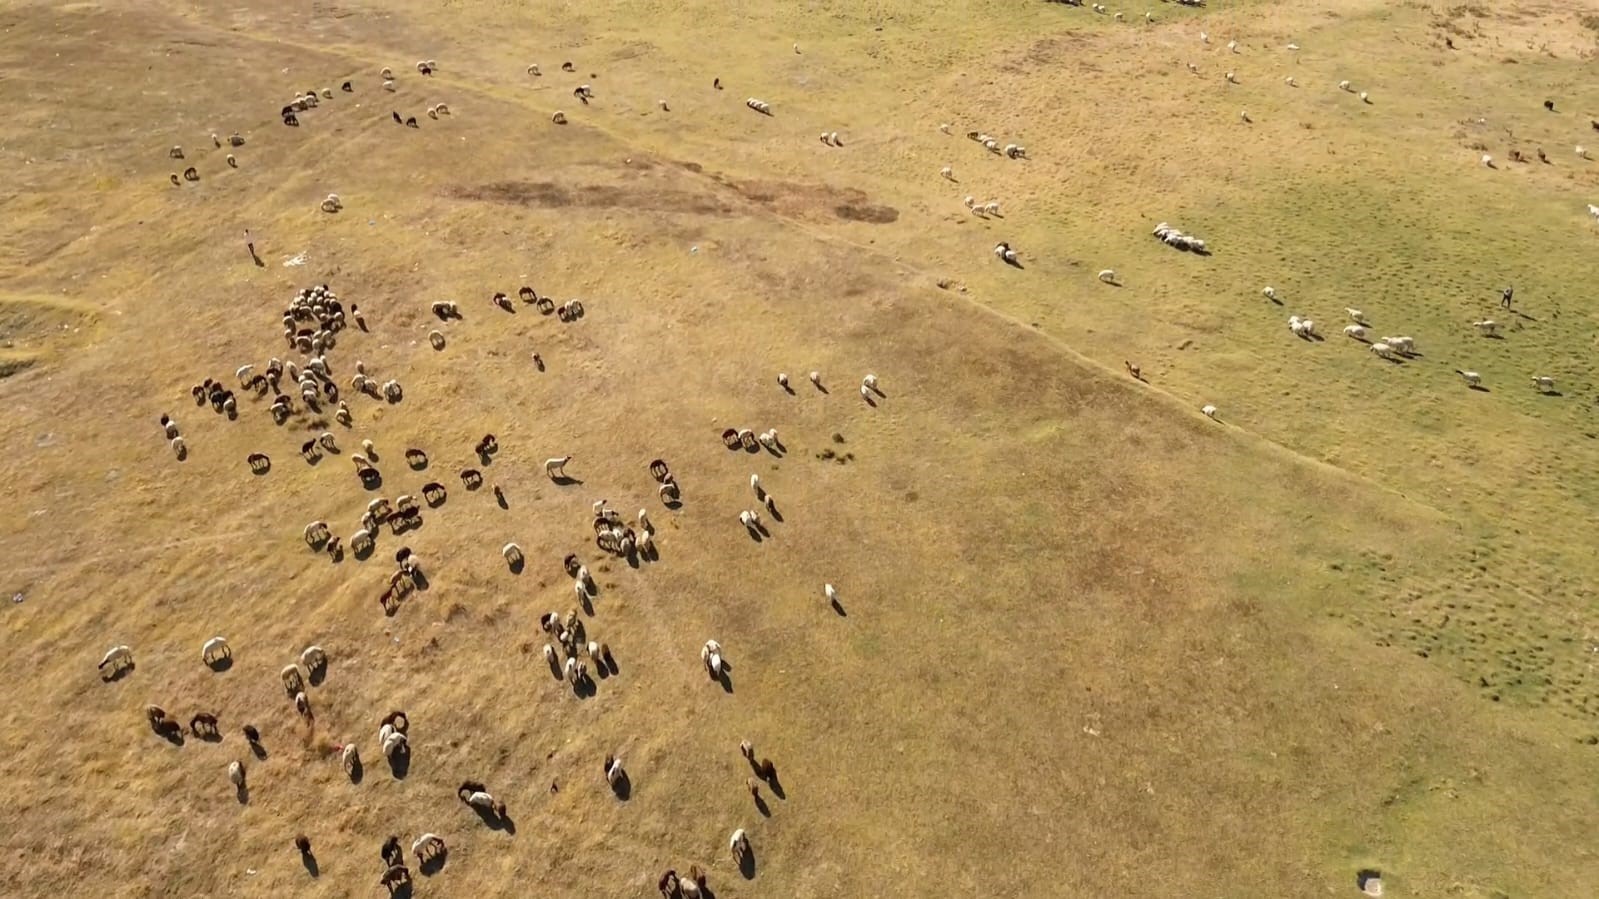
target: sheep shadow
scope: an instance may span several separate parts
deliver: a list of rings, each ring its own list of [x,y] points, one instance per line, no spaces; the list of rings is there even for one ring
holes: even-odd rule
[[[613,655],[608,655],[606,660],[601,662],[597,667],[603,670],[608,670],[609,676],[618,676],[620,673],[620,669]]]
[[[1404,365],[1406,360],[1397,355],[1391,355],[1387,356],[1379,356],[1378,358],[1385,362],[1395,365]]]
[[[796,395],[794,390],[790,385],[785,383],[780,386],[788,395],[792,396]]]
[[[1480,384],[1476,384],[1474,385],[1468,385],[1468,389],[1479,392],[1490,393],[1490,389]]]
[[[119,667],[107,675],[101,675],[102,682],[111,683],[119,681],[125,678],[135,667],[135,663],[130,661],[125,665]]]
[[[207,743],[219,743],[223,741],[223,736],[219,731],[213,730],[205,730],[195,734],[196,738]]]
[[[1283,300],[1275,297],[1267,297],[1268,301],[1277,306],[1281,307],[1285,305]]]
[[[584,480],[566,475],[562,475],[551,479],[556,486],[576,486],[584,484]]]
[[[848,617],[848,613],[842,605],[837,599],[832,599],[830,604],[835,613],[841,617]]]
[[[348,776],[352,784],[358,785],[364,780],[364,764],[358,756],[353,760],[348,772]]]
[[[675,498],[663,499],[663,505],[670,510],[677,510],[683,508],[683,502],[681,498]]]
[[[184,746],[186,741],[182,728],[175,722],[168,722],[152,725],[154,732],[173,745],[180,747]]]
[[[774,502],[768,501],[765,506],[770,516],[778,523],[784,523],[785,519]]]
[[[754,542],[761,544],[768,534],[767,530],[763,527],[759,525],[746,525],[747,533]]]
[[[413,895],[413,883],[406,881],[394,887],[390,893],[390,899],[412,899]]]
[[[616,797],[621,801],[625,802],[629,800],[631,796],[632,788],[630,777],[625,770],[619,776],[615,783],[611,784],[611,788]]]
[[[1503,340],[1506,338],[1502,335],[1497,333],[1489,333],[1482,336],[1487,339],[1498,340]]]
[[[739,861],[739,869],[742,876],[747,880],[751,880],[755,879],[757,866],[754,849],[751,845],[743,854]]]
[[[1565,394],[1557,390],[1548,390],[1546,391],[1538,391],[1541,396],[1548,397],[1561,397]]]
[[[862,397],[869,407],[877,408],[879,404],[874,396],[866,392]]]
[[[250,793],[247,785],[241,785],[236,788],[236,797],[238,802],[242,805],[248,805],[250,798]]]
[[[1005,259],[1004,262],[1008,265],[1019,270],[1024,270],[1025,266],[1021,263],[1019,259]]]
[[[584,699],[591,698],[597,694],[597,685],[593,679],[585,676],[572,685],[573,694],[580,699]]]
[[[267,749],[260,742],[250,743],[250,748],[254,756],[259,760],[266,760],[269,756]]]
[[[327,675],[327,668],[326,664],[320,664],[309,670],[309,682],[311,686],[321,686],[326,679]]]
[[[420,592],[425,592],[431,587],[430,582],[425,574],[418,568],[412,572],[411,576],[416,589]]]
[[[632,569],[636,570],[640,568],[641,562],[639,554],[636,550],[628,554],[625,558],[626,564]]]
[[[364,469],[360,474],[360,478],[364,489],[368,491],[375,491],[379,489],[383,486],[383,479],[381,473],[374,469]]]
[[[557,681],[561,679],[563,674],[559,661],[555,658],[549,658],[547,661],[552,677]]]
[[[520,556],[509,563],[509,569],[512,574],[517,575],[522,574],[525,568],[525,559]]]
[[[213,673],[221,673],[230,670],[233,666],[233,660],[231,655],[225,655],[207,662],[207,666]]]
[[[392,777],[401,781],[407,777],[411,761],[411,756],[408,748],[402,748],[387,757]]]
[[[818,391],[824,395],[829,395],[830,391],[824,384],[813,382],[814,385]]]
[[[317,861],[313,853],[306,852],[301,854],[301,860],[307,872],[312,878],[316,878],[320,876],[320,869]]]
[[[760,814],[764,817],[770,818],[772,813],[768,804],[762,796],[756,795],[754,798],[754,804]]]
[[[440,850],[426,860],[419,863],[418,870],[425,876],[431,877],[440,872],[447,865],[448,848]]]
[[[364,561],[370,557],[375,550],[376,540],[363,544],[363,548],[354,550],[354,557],[359,561]]]
[[[508,501],[505,496],[503,491],[497,484],[493,490],[498,506],[503,510],[508,510],[509,506]]]
[[[734,683],[730,673],[730,667],[724,662],[723,668],[721,672],[715,679],[723,689],[725,693],[732,694],[734,691]]]

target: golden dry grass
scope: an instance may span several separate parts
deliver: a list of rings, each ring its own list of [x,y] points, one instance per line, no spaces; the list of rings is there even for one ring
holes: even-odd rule
[[[350,895],[375,890],[383,838],[439,832],[452,854],[416,893],[648,896],[665,868],[708,867],[715,895],[1294,896],[1353,894],[1356,869],[1380,867],[1391,895],[1591,896],[1599,873],[1588,839],[1595,729],[1592,240],[1593,170],[1569,152],[1589,128],[1593,7],[1475,9],[1357,2],[1132,6],[1125,22],[1044,3],[692,5],[619,2],[345,6],[13,5],[0,14],[0,150],[13,176],[0,190],[0,438],[6,607],[8,705],[0,715],[0,879],[19,895]],[[364,311],[371,333],[346,332],[329,358],[342,383],[358,360],[407,388],[397,406],[352,396],[353,429],[301,415],[281,429],[244,393],[237,422],[190,404],[188,386],[282,352],[277,316],[295,289],[324,281]],[[451,493],[420,530],[336,563],[305,548],[300,529],[319,517],[347,537],[369,498],[340,454],[308,466],[296,449],[326,425],[347,451],[372,438],[389,498],[438,479]],[[614,649],[621,671],[581,698],[549,674],[537,617],[573,605],[559,559],[575,550],[601,583],[586,628]],[[589,504],[651,510],[662,558],[633,567],[592,547]],[[333,657],[311,729],[298,722],[275,673],[312,642]],[[1417,339],[1424,356],[1387,366],[1336,333],[1346,305]],[[146,703],[222,717],[224,741],[168,745],[144,726]],[[402,543],[426,558],[430,585],[386,618],[375,601]],[[777,762],[785,793],[763,817],[744,791],[740,738]],[[393,707],[411,714],[414,760],[399,779],[376,753],[378,719]],[[588,309],[574,324],[486,302],[525,283]],[[453,793],[469,777],[507,801],[516,831],[488,829]],[[758,544],[736,523],[757,471],[783,516]],[[723,427],[779,428],[788,453],[729,453],[717,439]],[[456,478],[486,431],[504,448],[484,472],[507,506]],[[1148,237],[1160,219],[1209,239],[1215,256],[1180,255]],[[336,95],[289,130],[275,116],[292,91],[330,86]],[[661,508],[645,468],[665,457],[687,490],[681,511]],[[728,649],[731,691],[706,681],[695,655],[709,636]],[[993,157],[958,135],[971,127],[1028,145],[1025,163]],[[92,666],[116,642],[133,645],[138,669],[105,685]],[[220,632],[234,645],[234,666],[217,675],[198,663],[199,644]],[[734,827],[748,829],[758,861],[746,880],[724,849]],[[625,758],[634,789],[620,802],[599,776],[607,752]],[[192,454],[177,463],[155,425],[162,412],[180,420]],[[363,781],[344,778],[332,747],[351,738],[363,748]],[[1290,311],[1317,318],[1329,339],[1303,344],[1282,326]],[[389,121],[443,100],[455,114],[410,131]],[[569,452],[581,486],[552,486],[540,463]],[[198,184],[169,185],[174,142],[202,172]],[[1555,164],[1510,164],[1508,129]],[[1489,314],[1508,322],[1504,340],[1477,338],[1468,322]],[[974,219],[960,199],[1001,199],[1004,219]],[[515,539],[529,555],[526,572],[508,573],[498,549]],[[250,797],[238,802],[224,769],[246,758]],[[258,725],[271,755],[251,760],[238,730]],[[1502,283],[1515,282],[1524,318],[1494,309]],[[312,881],[290,843],[303,830],[317,849]],[[209,134],[245,134],[230,170]],[[874,409],[855,395],[868,370],[888,394]],[[466,319],[439,326],[431,300],[458,300]],[[1003,238],[1024,253],[1019,271],[988,253]],[[1490,392],[1466,392],[1454,367],[1481,370]],[[1561,397],[1534,395],[1531,373],[1559,377]],[[1373,94],[1370,106],[1332,87],[1344,77]],[[825,607],[822,583],[838,584],[846,615]],[[424,473],[400,461],[412,445],[431,456]],[[243,459],[259,449],[274,467],[256,478]],[[330,190],[347,204],[338,216],[315,211]],[[742,107],[750,94],[772,102],[771,119]],[[267,265],[244,255],[248,226]]]

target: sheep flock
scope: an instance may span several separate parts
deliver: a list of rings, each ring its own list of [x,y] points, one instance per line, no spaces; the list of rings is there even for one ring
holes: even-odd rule
[[[1397,9],[1375,21],[1273,2],[1269,18],[1218,0],[800,9],[531,9],[280,10],[247,0],[240,11],[19,9],[13,119],[0,130],[18,182],[0,291],[0,459],[5,459],[13,708],[1,733],[19,819],[0,877],[22,896],[159,888],[184,895],[540,893],[614,896],[1115,895],[1576,895],[1599,878],[1599,861],[1530,839],[1472,846],[1460,833],[1577,833],[1599,810],[1585,783],[1599,736],[1592,471],[1599,470],[1599,323],[1585,277],[1599,242],[1599,89],[1578,74],[1593,39],[1576,18],[1550,13],[1544,31],[1484,8]]]

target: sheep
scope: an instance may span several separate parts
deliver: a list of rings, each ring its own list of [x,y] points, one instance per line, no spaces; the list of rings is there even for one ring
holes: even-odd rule
[[[1392,360],[1395,356],[1393,349],[1385,342],[1378,341],[1369,345],[1369,350],[1376,355],[1383,359]]]
[[[1002,242],[994,248],[995,255],[1008,263],[1015,264],[1017,261],[1017,253],[1010,247],[1008,243]]]
[[[1270,286],[1267,286],[1262,289],[1262,295],[1271,300],[1277,300],[1277,293],[1274,287]]]
[[[169,444],[178,459],[181,460],[185,458],[187,454],[186,444],[182,437],[172,437]]]
[[[1297,82],[1293,76],[1285,76],[1284,83],[1288,86],[1293,87],[1297,87]]]
[[[567,476],[564,470],[564,466],[572,460],[573,456],[569,456],[552,458],[545,460],[545,468],[547,476],[552,480],[556,480],[565,479]]]
[[[176,421],[164,415],[162,423],[165,437],[169,440],[179,437],[180,433],[179,427]]]
[[[526,72],[531,76],[535,76],[537,77],[542,75],[542,73],[539,65],[535,63],[528,66]]]
[[[303,650],[300,656],[300,663],[309,672],[317,672],[325,669],[328,663],[328,657],[325,651],[318,645],[310,645]]]
[[[819,389],[823,389],[821,375],[819,371],[811,371],[809,374],[809,380]]]
[[[1358,309],[1346,307],[1345,311],[1351,320],[1357,324],[1368,326],[1371,324],[1366,317],[1364,312]]]
[[[1413,338],[1406,336],[1401,336],[1397,337],[1385,337],[1381,339],[1396,351],[1408,355],[1414,354],[1414,342]]]
[[[1235,53],[1240,53],[1236,40],[1229,42],[1227,46],[1228,50]]]
[[[641,508],[638,513],[637,520],[638,529],[643,533],[653,533],[653,528],[648,516],[647,510]]]
[[[736,864],[742,865],[751,848],[748,836],[742,827],[733,832],[730,841],[730,851]]]
[[[333,434],[329,432],[323,432],[318,435],[317,441],[324,449],[330,452],[338,452],[336,440]]]
[[[1211,404],[1206,404],[1201,409],[1202,414],[1211,419],[1216,421],[1217,411],[1218,411],[1216,406]]]
[[[245,789],[246,779],[246,772],[245,767],[241,761],[235,760],[229,764],[227,771],[229,779],[235,787],[241,790]]]
[[[303,691],[295,695],[294,699],[294,703],[297,713],[309,720],[315,718],[311,708],[308,697]]]
[[[1097,276],[1098,280],[1104,283],[1114,285],[1118,284],[1118,274],[1112,269],[1106,269],[1100,271]]]
[[[214,636],[202,644],[202,662],[207,665],[211,665],[223,659],[231,659],[231,650],[226,639],[221,636]]]
[[[440,350],[444,348],[446,343],[444,335],[439,330],[431,330],[428,334],[428,338],[433,349]]]
[[[360,763],[358,749],[356,743],[349,743],[344,746],[340,754],[341,765],[346,774],[351,774]]]
[[[178,159],[184,158],[184,152],[180,146],[174,145],[169,151],[169,158]]]
[[[516,566],[522,564],[524,560],[524,556],[520,547],[515,542],[511,542],[504,545],[502,549],[502,554],[509,565]]]
[[[438,835],[431,833],[424,833],[414,841],[411,848],[413,853],[417,856],[419,864],[423,864],[429,859],[448,851],[445,843]]]
[[[940,169],[940,175],[947,180],[954,181],[956,180],[954,176],[952,166],[946,165]]]
[[[404,751],[408,752],[408,739],[405,733],[392,729],[381,741],[381,750],[384,756],[391,759],[398,753]]]
[[[756,439],[764,448],[775,450],[778,446],[778,439],[776,429],[771,429],[757,435]],[[867,385],[873,387],[874,390],[876,385]]]
[[[702,648],[701,658],[709,676],[714,680],[721,676],[723,668],[722,647],[715,639],[706,642]]]
[[[291,696],[302,693],[305,687],[303,678],[297,665],[291,663],[280,670],[280,678],[287,693]]]
[[[1495,168],[1493,157],[1488,154],[1483,154],[1481,157],[1481,164],[1489,168]]]
[[[1540,393],[1548,394],[1555,392],[1555,381],[1552,377],[1544,376],[1535,376],[1531,378],[1531,382]]]
[[[1225,80],[1230,83],[1235,84],[1239,83],[1235,72],[1229,71],[1224,74]]]
[[[567,123],[567,118],[563,111],[556,111],[552,116],[552,123],[559,125],[563,125]]]
[[[1474,371],[1467,371],[1456,369],[1455,372],[1462,377],[1468,387],[1476,387],[1480,386],[1481,380],[1480,374]]]
[[[752,474],[749,480],[750,486],[758,499],[763,498],[766,493],[762,485],[758,474]]]
[[[744,510],[739,513],[739,520],[747,529],[756,530],[760,528],[760,521],[758,513],[751,510]]]
[[[1585,159],[1590,158],[1588,150],[1583,146],[1575,146],[1575,152],[1578,157]]]
[[[1001,216],[1001,204],[997,201],[990,201],[973,210],[985,216]]]
[[[232,153],[225,156],[225,161],[228,166],[233,168],[237,168],[237,162],[235,157]]]
[[[329,536],[329,530],[326,522],[318,520],[306,525],[303,534],[306,543],[313,546],[326,542]]]
[[[674,481],[667,481],[658,488],[658,497],[663,503],[670,504],[681,502],[681,490],[678,484]]]
[[[1472,323],[1482,335],[1491,337],[1495,335],[1498,327],[1498,323],[1492,320],[1477,321]]]
[[[1365,340],[1367,332],[1365,328],[1357,324],[1351,324],[1343,328],[1343,333],[1347,336],[1357,340]]]
[[[864,385],[859,388],[860,397],[869,403],[875,405],[872,391]]]
[[[625,774],[625,770],[622,764],[622,760],[608,755],[605,761],[604,772],[607,783],[614,788],[616,787]]]
[[[1366,104],[1371,104],[1368,93],[1365,91],[1361,91],[1358,95],[1361,101]]]
[[[336,193],[331,193],[320,203],[320,209],[326,213],[334,213],[340,211],[343,207],[342,201]]]
[[[126,645],[116,645],[106,652],[98,666],[104,678],[109,679],[123,669],[135,667],[131,648]]]
[[[1340,90],[1347,92],[1352,92],[1351,82],[1347,80],[1342,80],[1337,85]]]

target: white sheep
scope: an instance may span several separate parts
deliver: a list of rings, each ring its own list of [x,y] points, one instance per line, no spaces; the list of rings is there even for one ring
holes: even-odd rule
[[[300,656],[300,663],[309,671],[314,672],[324,669],[328,663],[327,653],[318,645],[310,645],[303,650]]]
[[[1544,376],[1533,376],[1531,380],[1536,389],[1542,393],[1553,393],[1555,390],[1555,381],[1552,377]]]
[[[181,459],[187,454],[186,444],[182,436],[170,438],[169,444],[175,455]]]
[[[1360,325],[1356,324],[1351,324],[1343,328],[1343,333],[1347,336],[1359,340],[1364,340],[1366,337],[1366,329]]]
[[[1488,154],[1483,154],[1481,157],[1481,164],[1490,168],[1495,168],[1493,157]]]
[[[571,461],[573,457],[569,455],[564,457],[559,457],[547,459],[545,463],[545,468],[547,476],[553,480],[566,478],[564,466]]]
[[[502,553],[507,563],[514,566],[522,563],[524,559],[523,553],[520,547],[514,541],[504,545],[502,549]]]
[[[392,80],[394,76],[391,68],[386,66],[381,69],[380,77],[385,80]]]
[[[1346,307],[1345,310],[1352,321],[1358,324],[1369,326],[1370,324],[1362,310]]]
[[[1239,83],[1235,72],[1229,71],[1224,74],[1225,80],[1230,83],[1237,84]]]
[[[1114,269],[1106,269],[1100,271],[1097,276],[1098,280],[1104,283],[1114,285],[1118,283],[1118,276]]]
[[[749,480],[750,486],[758,499],[764,497],[765,493],[758,474],[752,474]]]
[[[108,677],[117,673],[126,668],[131,668],[135,665],[131,648],[126,645],[116,645],[106,652],[98,666],[104,677]]]
[[[1370,351],[1381,358],[1386,359],[1393,359],[1395,355],[1393,349],[1386,343],[1379,341],[1368,346]]]
[[[1217,407],[1211,404],[1206,404],[1201,409],[1202,414],[1215,421],[1218,412]]]
[[[1361,91],[1358,96],[1363,103],[1370,104],[1371,102],[1368,95],[1367,91]]]
[[[637,533],[636,545],[638,553],[642,555],[649,555],[653,548],[654,537],[651,531],[643,530]],[[628,554],[624,550],[624,555]]]
[[[875,391],[878,386],[878,378],[875,374],[869,373],[862,378],[862,385],[867,388]],[[775,437],[775,429],[770,433]]]
[[[1273,286],[1267,286],[1262,289],[1262,293],[1266,298],[1274,300],[1277,298],[1277,294]]]
[[[1347,92],[1352,92],[1351,82],[1347,80],[1343,80],[1338,83],[1338,89]]]
[[[744,860],[750,849],[750,844],[748,836],[742,827],[733,831],[730,841],[730,851],[736,864],[742,865]]]
[[[769,449],[776,449],[778,442],[776,429],[771,429],[757,435],[757,441],[763,446]]]
[[[1238,47],[1236,40],[1228,42],[1227,49],[1232,52],[1237,53],[1241,52]]]
[[[329,536],[329,529],[326,522],[318,520],[306,525],[303,534],[306,544],[311,545],[326,542]]]
[[[352,742],[345,745],[341,752],[341,763],[344,770],[348,773],[352,772],[359,763],[359,752],[356,744]]]
[[[837,604],[839,601],[839,595],[837,589],[830,583],[824,583],[824,595],[830,604]]]
[[[1588,159],[1590,158],[1588,150],[1583,146],[1579,145],[1575,147],[1575,154],[1584,159]]]
[[[1482,335],[1491,337],[1495,335],[1498,327],[1498,322],[1491,320],[1473,321],[1473,325]]]
[[[821,388],[822,386],[821,376],[819,371],[811,371],[809,374],[809,379],[816,387]]]
[[[1381,340],[1386,343],[1395,350],[1404,354],[1409,355],[1414,354],[1414,339],[1408,336],[1401,336],[1397,337],[1385,337]]]
[[[1474,371],[1467,371],[1456,369],[1456,373],[1462,377],[1466,384],[1470,387],[1475,387],[1480,386],[1481,380],[1480,374]]]
[[[555,663],[557,657],[557,653],[554,647],[547,643],[544,647],[544,656],[547,663]]]
[[[421,863],[446,851],[446,844],[440,837],[432,833],[424,833],[413,842],[411,849]]]
[[[317,439],[319,444],[326,450],[336,452],[337,450],[336,440],[333,434],[329,432],[321,432]]]
[[[716,640],[708,640],[702,648],[701,659],[709,675],[714,678],[722,677],[723,664],[722,648]]]
[[[541,76],[541,70],[539,65],[535,63],[528,66],[527,69],[527,73],[531,76]]]
[[[953,181],[955,180],[953,172],[952,166],[946,165],[941,168],[940,175],[947,180]]]
[[[246,364],[239,367],[236,372],[236,376],[240,383],[241,387],[245,387],[254,370],[253,364]]]
[[[385,757],[392,758],[398,753],[408,748],[408,739],[406,735],[398,731],[391,731],[382,742],[381,749]]]
[[[229,764],[227,771],[229,779],[235,787],[242,790],[245,786],[246,780],[246,774],[244,766],[241,761],[235,760]]]
[[[563,111],[556,111],[552,116],[552,123],[559,125],[563,125],[567,123],[567,118]]]
[[[777,377],[777,381],[782,388],[787,389],[789,388],[789,379],[787,373],[779,373]]]
[[[1285,76],[1284,83],[1288,86],[1293,87],[1297,87],[1297,82],[1293,76]]]
[[[759,514],[751,510],[745,510],[740,512],[739,517],[740,522],[747,528],[751,530],[759,529],[760,521]]]
[[[202,643],[202,662],[208,666],[222,659],[231,658],[231,650],[227,640],[221,636],[215,636]]]
[[[613,758],[607,767],[605,773],[607,782],[612,786],[616,786],[624,774],[624,770],[621,758]]]

